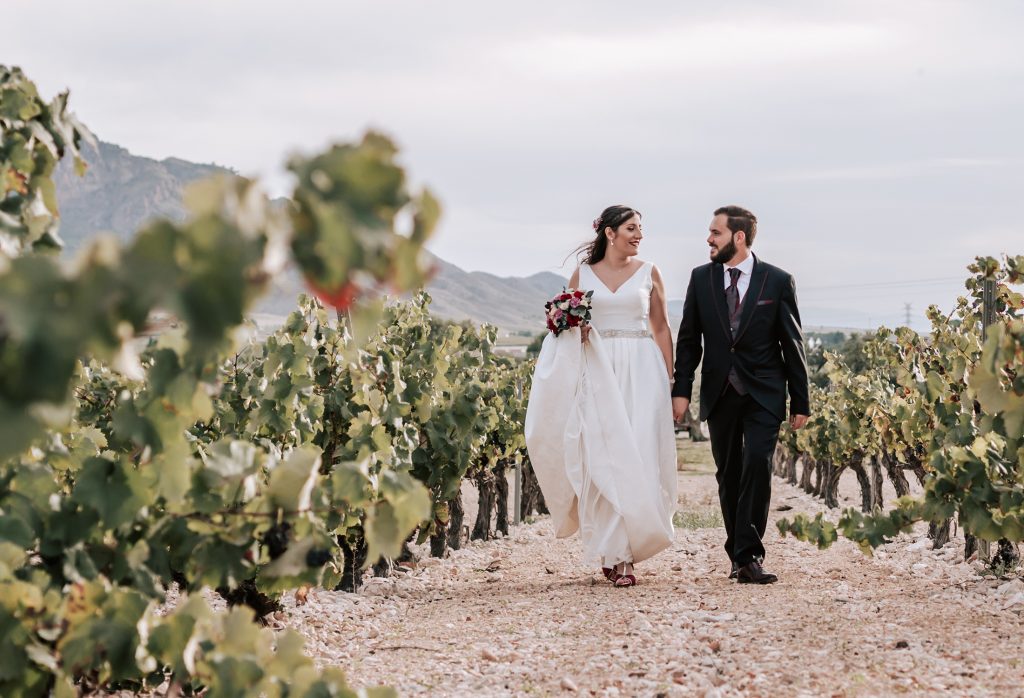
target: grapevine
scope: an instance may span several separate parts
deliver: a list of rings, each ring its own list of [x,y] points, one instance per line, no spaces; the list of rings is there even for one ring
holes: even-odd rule
[[[781,531],[826,546],[835,540],[837,529],[869,551],[923,520],[929,522],[938,547],[948,538],[949,522],[955,516],[968,538],[970,556],[974,539],[1003,542],[1004,554],[1010,543],[1024,540],[1024,331],[1024,298],[1017,289],[1024,280],[1024,257],[979,257],[969,268],[972,274],[953,311],[947,315],[934,306],[927,311],[932,330],[923,336],[907,328],[881,329],[864,344],[869,366],[855,373],[834,354],[827,359],[828,388],[814,393],[814,415],[805,431],[792,436],[783,434],[776,460],[778,473],[791,477],[797,460],[820,473],[818,484],[812,485],[808,476],[799,483],[836,508],[834,481],[846,466],[857,470],[862,492],[862,507],[844,511],[835,525],[819,514],[814,520],[802,515],[778,522]],[[983,327],[982,289],[987,281],[995,286],[995,322]],[[893,511],[882,511],[881,488],[885,472],[901,497]],[[905,471],[912,473],[923,487],[923,496],[910,499]]]
[[[341,543],[358,529],[369,560],[397,554],[412,531],[432,526],[431,500],[451,496],[485,438],[486,426],[471,413],[485,387],[458,379],[489,361],[488,331],[469,332],[428,322],[425,299],[387,309],[372,294],[416,289],[427,279],[420,254],[440,211],[430,192],[409,193],[391,141],[376,133],[290,164],[300,180],[287,208],[274,206],[252,181],[227,177],[199,184],[186,195],[191,214],[185,222],[153,221],[124,246],[99,238],[68,268],[45,251],[59,246],[58,213],[50,177],[60,156],[77,153],[88,132],[67,110],[66,93],[46,104],[20,70],[0,67],[0,583],[0,693],[7,695],[71,695],[101,687],[151,688],[163,684],[171,692],[206,690],[206,695],[354,695],[336,669],[316,670],[294,632],[272,636],[251,626],[284,591],[308,584],[336,587],[349,560]],[[238,347],[232,338],[249,308],[291,257],[312,287],[345,311],[340,320],[309,299],[268,342]],[[453,469],[434,455],[423,426],[452,411],[459,432],[471,435],[468,454]],[[401,345],[426,327],[449,338],[446,347],[466,362],[449,371],[450,356],[437,354],[427,368],[403,368],[417,347]],[[172,313],[180,326],[139,347],[152,312]],[[214,615],[198,592],[208,587],[247,607]],[[410,319],[395,335],[373,331],[411,307]],[[170,614],[157,612],[173,584],[183,594]],[[394,232],[399,215],[413,220],[410,235]]]

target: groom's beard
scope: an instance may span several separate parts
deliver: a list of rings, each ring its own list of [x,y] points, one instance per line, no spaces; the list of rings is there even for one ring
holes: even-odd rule
[[[737,251],[733,235],[729,243],[723,247],[719,248],[717,252],[713,252],[711,256],[711,261],[714,263],[726,263],[734,257]]]

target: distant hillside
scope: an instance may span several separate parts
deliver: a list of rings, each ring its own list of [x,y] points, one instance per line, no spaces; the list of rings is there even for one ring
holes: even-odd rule
[[[185,214],[180,194],[187,184],[200,178],[232,171],[221,166],[197,164],[174,158],[160,161],[134,155],[118,145],[101,142],[97,150],[88,149],[84,154],[90,168],[82,179],[75,176],[69,162],[62,163],[56,177],[61,214],[61,234],[67,244],[67,252],[74,252],[98,232],[112,232],[125,241],[148,220],[159,217],[181,220]],[[478,323],[489,322],[508,332],[538,332],[543,330],[542,304],[567,283],[565,278],[546,272],[523,278],[505,278],[482,272],[467,272],[436,257],[437,274],[427,288],[433,299],[432,311],[439,317],[456,320],[471,320]],[[306,289],[296,272],[281,276],[255,310],[262,315],[284,316],[294,308],[296,295]]]
[[[435,257],[438,273],[427,288],[433,299],[433,307],[439,316],[457,320],[468,319],[479,323],[486,321],[508,330],[539,332],[543,330],[543,304],[567,284],[568,280],[554,273],[544,272],[527,277],[500,277],[484,272],[466,272],[454,265]]]
[[[567,284],[567,279],[551,273],[540,273],[526,278],[512,277],[499,277],[482,272],[467,272],[437,257],[432,257],[437,272],[426,288],[432,299],[431,312],[438,317],[457,321],[470,320],[477,324],[490,323],[509,333],[538,333],[543,331],[543,303]],[[256,311],[261,314],[273,316],[284,316],[294,308],[296,295],[308,291],[299,275],[293,271],[275,281],[273,291],[258,304]]]
[[[203,165],[172,158],[161,161],[133,155],[121,146],[100,142],[97,150],[86,145],[83,155],[89,165],[84,177],[77,177],[68,159],[60,164],[55,177],[61,214],[60,234],[67,244],[68,251],[74,252],[89,238],[102,231],[116,234],[119,239],[126,240],[144,223],[154,218],[163,217],[181,220],[186,213],[180,197],[183,189],[190,182],[219,173],[231,173],[229,169],[213,165]]]

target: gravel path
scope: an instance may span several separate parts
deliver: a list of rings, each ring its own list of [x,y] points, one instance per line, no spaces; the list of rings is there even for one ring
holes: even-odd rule
[[[780,583],[770,586],[738,585],[728,580],[714,482],[704,445],[686,445],[686,469],[680,473],[680,525],[673,548],[638,567],[639,586],[620,590],[580,566],[578,540],[555,540],[546,519],[518,527],[508,539],[470,545],[444,560],[421,559],[417,567],[392,579],[371,579],[359,595],[313,589],[303,607],[288,598],[281,622],[300,630],[309,640],[309,651],[322,662],[342,666],[354,686],[393,685],[404,695],[701,695],[872,696],[894,695],[1024,695],[1024,581],[980,575],[977,568],[962,562],[962,539],[934,552],[924,534],[900,539],[869,559],[843,540],[824,553],[769,529],[767,569],[780,575]],[[773,504],[811,513],[821,510],[819,502],[776,479]]]

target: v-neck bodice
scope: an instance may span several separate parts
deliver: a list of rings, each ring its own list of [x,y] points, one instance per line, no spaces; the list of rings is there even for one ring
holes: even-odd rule
[[[589,265],[583,264],[580,269],[580,288],[594,291],[591,315],[591,323],[596,330],[649,330],[649,319],[652,287],[651,273],[652,263],[644,262],[642,266],[613,293],[596,275]]]

